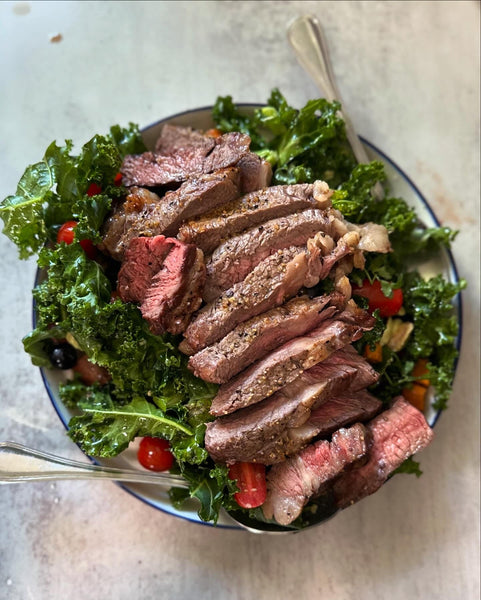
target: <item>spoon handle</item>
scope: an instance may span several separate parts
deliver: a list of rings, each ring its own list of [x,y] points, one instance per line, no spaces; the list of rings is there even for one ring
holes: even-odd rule
[[[344,106],[334,75],[326,39],[318,19],[312,16],[300,16],[289,27],[287,35],[290,43],[300,64],[311,77],[329,101],[338,100]],[[341,113],[345,123],[346,135],[356,158],[359,163],[368,163],[369,159],[362,143],[356,133],[348,114],[344,108]]]
[[[179,476],[162,473],[153,473],[107,467],[79,462],[29,448],[13,442],[0,442],[0,484],[28,481],[43,480],[86,479],[103,479],[141,483],[151,483],[167,487],[188,487],[186,480]]]

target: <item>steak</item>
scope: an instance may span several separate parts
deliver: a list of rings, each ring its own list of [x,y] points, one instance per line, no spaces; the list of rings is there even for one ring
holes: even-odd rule
[[[175,236],[181,223],[185,220],[211,209],[231,201],[239,196],[240,182],[240,170],[231,167],[204,175],[193,176],[181,185],[178,190],[167,192],[163,198],[145,189],[134,187],[123,204],[116,207],[107,220],[103,228],[103,249],[108,251],[112,257],[121,260],[125,250],[132,238],[142,236],[152,236],[162,234]]]
[[[413,454],[425,448],[433,438],[433,432],[427,423],[423,414],[400,396],[395,399],[392,408],[383,412],[368,424],[367,428],[371,435],[372,440],[369,449],[367,463],[342,475],[339,479],[334,482],[333,488],[339,508],[344,508],[377,491],[387,479],[391,473]]]
[[[309,436],[306,430],[304,436],[297,435],[310,421],[310,417],[321,411],[330,404],[331,399],[350,390],[351,395],[358,397],[354,392],[376,382],[380,375],[350,346],[336,352],[326,359],[303,373],[293,381],[265,400],[208,423],[205,438],[205,446],[214,461],[223,463],[244,462],[258,462],[269,465],[282,461],[288,456],[294,454],[304,447],[316,434]],[[369,420],[380,407],[380,403],[376,400],[371,412],[367,413],[365,403],[357,412],[360,418],[348,421]]]
[[[330,223],[328,214],[324,211],[314,209],[295,214],[282,217],[265,222],[225,241],[216,249],[206,264],[207,276],[204,300],[210,301],[237,282],[242,281],[249,272],[266,257],[278,250],[292,246],[302,246],[319,231],[329,232]]]
[[[228,382],[220,387],[217,394],[213,399],[210,411],[215,416],[225,415],[260,401],[270,396],[279,389],[292,381],[304,371],[324,360],[334,352],[360,338],[365,330],[372,328],[374,320],[366,313],[357,325],[348,324],[342,320],[342,314],[333,319],[329,319],[323,322],[321,326],[307,334],[289,341],[263,359],[255,363]]]
[[[307,422],[300,426],[289,429],[286,454],[294,454],[316,437],[325,437],[340,428],[355,422],[365,422],[371,419],[380,411],[382,404],[379,400],[365,390],[357,391],[352,390],[329,398],[325,403],[313,410]]]
[[[121,169],[123,185],[129,186],[154,187],[183,181],[192,176],[210,173],[214,171],[235,165],[239,160],[249,152],[250,139],[247,135],[235,132],[225,134],[213,140],[214,144],[211,150],[201,145],[190,146],[179,148],[176,153],[167,156],[149,151],[139,155],[127,155],[124,159]]]
[[[331,394],[342,392],[354,382],[357,372],[353,367],[338,365],[334,358],[341,350],[305,372],[271,396],[258,403],[219,418],[207,424],[205,439],[205,446],[214,461],[223,463],[242,462],[260,462],[266,464],[273,464],[285,458],[284,446],[287,438],[286,433],[290,428],[300,426],[309,418],[312,408],[325,402]]]
[[[125,302],[132,302],[139,303],[143,301],[147,291],[151,286],[153,277],[160,271],[165,259],[171,250],[176,240],[169,239],[164,236],[158,236],[151,238],[133,238],[125,254],[125,260],[118,274],[118,281],[117,288],[121,299]]]
[[[287,525],[291,523],[298,517],[310,498],[317,493],[323,484],[339,474],[345,467],[365,455],[366,451],[365,428],[359,423],[348,429],[341,429],[332,435],[332,442],[320,441],[306,448],[297,455],[281,463],[274,465],[267,475],[267,498],[262,507],[264,515],[268,519],[274,518],[280,525]]]
[[[245,194],[269,186],[272,176],[272,169],[270,163],[260,158],[257,154],[250,152],[240,159],[237,165],[241,173],[241,191]]]
[[[181,226],[178,238],[187,243],[194,243],[206,253],[212,252],[223,240],[248,228],[253,227],[271,219],[278,218],[310,208],[324,208],[328,206],[331,193],[326,183],[319,181],[312,184],[300,184],[284,186],[273,186],[244,196],[216,210],[202,216]]]
[[[272,309],[239,325],[221,340],[215,344],[206,348],[190,358],[188,365],[195,375],[206,381],[216,383],[224,383],[251,364],[282,344],[293,338],[304,334],[318,326],[323,320],[330,317],[344,306],[344,299],[339,293],[310,299],[306,296],[295,298],[283,306]]]
[[[181,333],[187,325],[191,314],[200,307],[202,289],[205,279],[205,268],[202,251],[198,249],[193,245],[183,243],[175,239],[171,249],[167,255],[159,271],[154,275],[142,301],[140,309],[145,320],[149,323],[152,334],[162,334],[167,331],[175,335]]]
[[[205,135],[201,132],[190,127],[184,127],[167,124],[162,127],[161,134],[157,140],[155,147],[155,152],[166,156],[175,154],[185,148],[199,148],[203,150],[206,155],[215,147],[215,139]]]
[[[286,299],[293,297],[303,285],[308,268],[308,258],[306,250],[301,248],[289,248],[277,252],[260,263],[246,278],[222,294],[219,298],[203,307],[198,313],[185,332],[186,343],[181,344],[183,348],[189,347],[188,353],[195,353],[216,342],[222,338],[239,324],[274,307],[282,305]]]

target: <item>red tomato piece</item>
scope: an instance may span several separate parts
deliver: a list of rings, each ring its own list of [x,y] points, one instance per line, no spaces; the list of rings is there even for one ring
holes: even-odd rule
[[[57,236],[57,243],[65,242],[68,245],[72,243],[74,238],[74,230],[77,225],[77,221],[67,221],[62,225],[58,231]]]
[[[255,508],[261,506],[265,501],[267,492],[266,483],[265,466],[257,463],[252,463],[240,462],[232,465],[229,469],[229,478],[237,481],[237,486],[240,490],[234,496],[237,504],[243,508]]]
[[[122,175],[119,171],[119,173],[117,173],[114,179],[114,185],[119,186],[122,184]]]
[[[89,186],[87,190],[87,195],[90,197],[100,194],[102,192],[102,188],[97,183],[93,182]]]
[[[65,242],[68,245],[72,243],[74,239],[74,230],[77,225],[77,222],[72,220],[73,221],[68,221],[61,226],[57,234],[57,243]],[[92,259],[96,257],[97,253],[97,250],[94,244],[88,239],[80,240],[80,244],[88,258]]]
[[[137,456],[140,463],[144,468],[154,471],[164,471],[168,470],[173,466],[174,458],[170,450],[170,445],[168,441],[160,438],[145,437],[141,440]]]
[[[375,309],[379,309],[381,317],[388,317],[396,315],[402,307],[403,301],[403,291],[399,288],[394,290],[391,298],[386,297],[382,290],[380,280],[375,280],[372,284],[366,279],[362,282],[362,286],[357,286],[353,285],[353,294],[368,298],[369,309],[372,313]]]

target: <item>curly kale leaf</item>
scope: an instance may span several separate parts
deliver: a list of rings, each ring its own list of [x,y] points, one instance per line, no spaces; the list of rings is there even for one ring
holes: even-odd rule
[[[8,197],[0,204],[0,215],[4,222],[3,232],[18,246],[20,258],[24,259],[38,252],[48,239],[54,240],[59,226],[66,221],[75,220],[79,222],[75,235],[80,239],[88,238],[94,241],[100,240],[98,231],[110,208],[112,198],[118,197],[124,193],[123,187],[114,185],[114,179],[120,168],[123,157],[127,151],[134,150],[141,151],[144,147],[138,129],[132,123],[127,130],[115,125],[111,130],[111,134],[106,136],[96,135],[82,147],[79,155],[72,155],[72,142],[68,139],[63,146],[59,146],[54,142],[48,147],[41,162],[28,166],[18,184],[15,194]],[[91,197],[87,192],[91,183],[97,183],[103,191]]]

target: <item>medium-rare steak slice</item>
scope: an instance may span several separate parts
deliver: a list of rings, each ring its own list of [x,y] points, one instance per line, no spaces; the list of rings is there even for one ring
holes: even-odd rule
[[[210,253],[220,244],[222,240],[269,220],[298,212],[310,208],[325,208],[329,206],[331,192],[326,182],[318,181],[313,184],[301,184],[269,187],[246,195],[216,210],[206,214],[181,226],[178,238],[187,243],[194,243],[206,253]]]
[[[215,416],[225,415],[260,401],[268,397],[285,385],[291,382],[304,371],[324,360],[334,352],[360,338],[365,330],[372,328],[374,320],[366,312],[356,325],[349,324],[342,320],[342,314],[333,319],[326,320],[319,327],[308,334],[289,341],[263,359],[255,363],[242,372],[227,383],[222,385],[213,400],[210,411]],[[359,315],[365,312],[360,310]]]
[[[171,250],[176,241],[161,235],[150,238],[133,238],[125,254],[125,260],[119,272],[117,288],[121,299],[125,302],[134,302],[139,303],[143,301],[147,291],[151,285],[153,277],[160,271],[165,259]]]
[[[166,156],[175,154],[180,150],[184,148],[193,148],[198,147],[204,150],[206,155],[215,147],[215,138],[204,135],[201,131],[191,128],[165,124],[162,129],[159,137],[155,145],[155,152]]]
[[[195,375],[206,381],[216,383],[224,383],[251,364],[282,344],[293,338],[304,334],[318,326],[322,321],[330,317],[344,307],[345,301],[341,294],[334,294],[313,298],[305,296],[293,299],[283,306],[272,309],[239,325],[221,340],[215,344],[206,348],[190,358],[188,365]]]
[[[313,407],[323,403],[333,393],[337,393],[347,389],[356,377],[356,369],[349,366],[342,366],[331,360],[333,356],[304,372],[293,381],[265,400],[232,413],[207,424],[205,439],[205,446],[214,461],[223,463],[244,462],[260,462],[266,464],[273,464],[285,458],[283,447],[288,429],[303,424],[309,416]]]
[[[138,155],[128,155],[124,159],[121,169],[123,185],[129,186],[155,187],[183,181],[191,176],[205,174],[234,165],[249,152],[250,138],[244,134],[235,132],[225,134],[215,139],[213,148],[209,150],[205,147],[199,145],[189,146],[181,148],[174,154],[166,156],[158,153],[148,152]]]
[[[219,418],[208,424],[205,439],[205,446],[214,461],[223,463],[242,462],[258,462],[269,465],[282,461],[288,456],[296,453],[311,441],[314,436],[305,435],[302,439],[297,433],[308,422],[312,412],[320,411],[329,404],[331,397],[344,393],[348,389],[352,393],[376,382],[379,375],[351,346],[336,352],[301,375],[270,397],[256,404]],[[369,420],[376,412],[367,413],[364,407],[356,413],[362,418],[349,421]],[[375,412],[381,404],[376,400]],[[353,353],[357,356],[358,360],[354,360]]]
[[[278,250],[292,246],[301,246],[306,244],[307,240],[320,231],[331,233],[329,216],[326,211],[314,209],[274,219],[249,229],[242,233],[232,237],[220,244],[206,263],[207,275],[204,301],[210,301],[237,282],[242,281],[253,268],[268,256]]]
[[[274,465],[267,475],[267,498],[262,507],[266,519],[275,519],[280,525],[287,525],[291,523],[298,517],[310,498],[317,493],[323,484],[339,474],[345,467],[365,455],[366,451],[365,428],[359,423],[348,429],[341,429],[332,435],[332,442],[320,441],[302,450],[298,455],[278,464]]]
[[[223,338],[230,331],[239,324],[274,307],[279,306],[287,299],[293,297],[303,286],[308,267],[308,258],[306,250],[302,248],[289,248],[277,252],[260,263],[245,279],[226,291],[218,298],[201,309],[184,333],[189,350],[187,353],[195,353]]]
[[[250,152],[240,159],[237,165],[241,172],[241,190],[243,194],[246,194],[269,186],[272,176],[272,167],[268,162],[260,158],[257,154]]]
[[[325,437],[340,428],[356,422],[365,422],[371,419],[380,411],[382,404],[379,400],[365,390],[355,391],[350,390],[338,395],[334,395],[319,407],[314,409],[306,423],[298,427],[293,428],[288,431],[288,439],[286,443],[286,454],[294,454],[316,437]]]
[[[239,196],[240,184],[240,170],[234,167],[230,167],[209,174],[191,177],[176,190],[168,192],[162,198],[143,188],[133,187],[123,204],[117,206],[107,220],[103,228],[103,249],[107,250],[112,257],[121,260],[125,250],[132,238],[141,236],[168,235],[175,235],[181,223],[185,220],[235,199]]]
[[[140,308],[143,316],[149,323],[151,331],[155,334],[162,334],[167,331],[173,334],[182,333],[192,313],[201,305],[201,288],[205,279],[205,268],[202,251],[198,249],[193,245],[183,243],[175,239],[173,244],[160,269],[153,277],[150,286],[146,292]],[[181,305],[185,312],[181,313],[177,310]]]
[[[413,454],[425,448],[433,438],[433,432],[427,423],[423,414],[400,396],[395,399],[392,407],[382,413],[366,426],[371,435],[371,441],[368,453],[368,461],[363,465],[344,474],[332,484],[339,508],[344,508],[377,491],[387,479],[389,475]]]

